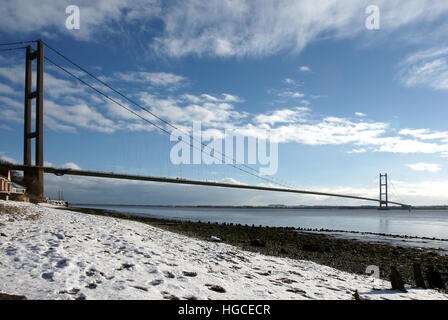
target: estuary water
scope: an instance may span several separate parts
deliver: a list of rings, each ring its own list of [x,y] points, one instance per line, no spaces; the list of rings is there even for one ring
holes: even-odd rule
[[[181,220],[225,223],[235,223],[251,225],[321,229],[348,231],[355,232],[326,232],[330,237],[348,238],[363,241],[388,243],[393,245],[412,246],[437,249],[448,252],[448,241],[424,239],[411,239],[403,237],[393,237],[396,235],[426,238],[448,239],[448,210],[402,210],[396,209],[386,210],[364,209],[360,208],[350,209],[327,208],[323,209],[269,208],[247,208],[183,207],[126,206],[82,205],[78,207],[100,208],[145,217],[150,217]]]

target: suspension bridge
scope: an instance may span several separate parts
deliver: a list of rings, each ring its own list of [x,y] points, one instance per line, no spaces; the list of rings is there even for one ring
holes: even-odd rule
[[[232,158],[230,163],[225,163],[247,175],[254,176],[262,181],[279,187],[241,184],[188,179],[138,175],[51,167],[44,165],[44,61],[48,62],[111,102],[133,114],[148,124],[171,136],[169,129],[181,130],[174,124],[164,119],[99,78],[59,51],[41,40],[9,43],[0,45],[5,47],[0,52],[26,49],[25,70],[24,129],[23,164],[0,163],[0,171],[24,171],[24,182],[28,193],[39,199],[44,199],[44,173],[54,174],[58,176],[67,175],[131,180],[190,185],[196,185],[210,187],[228,188],[311,195],[352,199],[369,201],[378,203],[380,208],[386,208],[390,205],[395,205],[410,208],[410,205],[399,202],[389,200],[388,195],[387,175],[380,174],[379,181],[379,198],[362,197],[362,196],[297,189],[272,177],[260,176],[257,170],[247,165],[237,162]],[[67,68],[63,67],[48,57],[44,56],[44,47],[52,51],[91,78],[107,88],[134,106],[151,115],[154,120],[150,120],[86,81]],[[36,90],[32,91],[33,60],[36,60]],[[32,102],[35,98],[35,130],[32,132]],[[35,165],[32,164],[32,148],[31,141],[35,139]],[[203,152],[202,147],[209,147],[200,141],[200,151]],[[218,152],[214,157],[227,155]],[[196,144],[190,143],[191,148],[197,148]],[[33,43],[37,44],[37,49],[31,48]]]

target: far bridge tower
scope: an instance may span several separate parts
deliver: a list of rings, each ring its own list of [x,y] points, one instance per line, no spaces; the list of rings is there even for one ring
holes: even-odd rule
[[[388,210],[388,190],[387,173],[383,174],[380,173],[379,180],[379,191],[380,209]]]

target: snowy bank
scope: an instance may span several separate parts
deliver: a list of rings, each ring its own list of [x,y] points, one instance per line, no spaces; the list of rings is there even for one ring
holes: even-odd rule
[[[436,291],[409,288],[407,293],[388,290],[390,283],[376,278],[347,273],[311,262],[267,256],[244,251],[223,243],[198,240],[156,228],[142,223],[109,217],[90,215],[26,203],[0,201],[0,274],[0,292],[11,294],[25,295],[28,299],[271,299],[352,299],[355,289],[365,299],[447,299],[448,295]]]

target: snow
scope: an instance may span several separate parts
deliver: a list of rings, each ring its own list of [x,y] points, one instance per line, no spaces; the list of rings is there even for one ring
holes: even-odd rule
[[[47,205],[35,205],[27,203],[0,201],[0,205],[21,212],[0,214],[0,292],[11,294],[25,295],[28,299],[243,299],[353,299],[352,295],[356,289],[364,299],[447,299],[448,295],[436,291],[410,288],[407,293],[389,290],[390,282],[367,276],[348,273],[307,261],[267,256],[241,250],[233,246],[214,241],[201,241],[138,222],[108,217],[90,215],[58,209]]]

